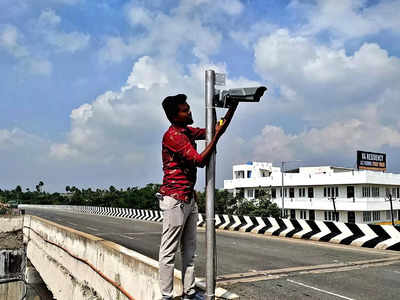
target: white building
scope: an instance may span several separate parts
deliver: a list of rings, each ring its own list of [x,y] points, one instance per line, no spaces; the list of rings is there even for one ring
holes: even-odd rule
[[[379,223],[391,221],[391,213],[389,195],[392,197],[393,211],[395,221],[400,219],[400,174],[396,174],[377,171],[361,170],[328,166],[312,167],[302,167],[292,170],[283,173],[283,196],[282,191],[282,173],[280,167],[273,167],[271,163],[259,162],[250,162],[246,164],[233,166],[233,180],[224,180],[224,189],[229,190],[236,196],[240,193],[245,198],[249,200],[257,199],[259,190],[266,187],[271,188],[272,201],[282,208],[282,201],[286,217],[299,219],[334,221],[336,212],[336,220],[341,222],[358,223]]]

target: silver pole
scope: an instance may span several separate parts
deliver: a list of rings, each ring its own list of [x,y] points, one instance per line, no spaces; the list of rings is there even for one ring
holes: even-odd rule
[[[212,152],[208,165],[206,167],[206,299],[211,300],[215,299],[216,273],[215,271],[216,267],[215,229],[215,209],[214,205],[215,191],[215,151]],[[215,87],[215,73],[212,69],[205,72],[205,88],[206,132],[206,146],[208,145],[215,133],[215,109],[213,106],[213,99]]]

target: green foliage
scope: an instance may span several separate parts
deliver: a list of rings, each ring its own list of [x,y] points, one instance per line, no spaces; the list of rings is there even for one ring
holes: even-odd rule
[[[44,204],[67,205],[101,206],[143,209],[158,209],[158,202],[155,197],[155,193],[159,191],[160,184],[149,184],[142,188],[135,187],[131,187],[126,190],[117,190],[114,186],[110,186],[108,190],[96,189],[95,191],[90,188],[86,189],[80,189],[74,186],[66,186],[66,193],[48,193],[42,190],[44,184],[41,180],[36,186],[35,191],[26,190],[26,192],[22,192],[21,186],[17,186],[15,190],[0,190],[0,198],[5,202],[15,201],[22,204]]]
[[[280,209],[276,204],[271,202],[271,192],[270,188],[259,188],[256,192],[256,200],[246,200],[241,192],[235,197],[229,192],[225,190],[215,190],[215,213],[218,214],[245,215],[250,216],[273,217],[278,218],[280,215]],[[197,192],[197,201],[199,209],[199,212],[204,213],[206,208],[206,197],[205,192]]]
[[[216,188],[215,193],[215,213],[218,214],[225,214],[227,213],[227,209],[231,200],[233,197],[231,193],[225,190],[217,190]],[[196,193],[197,197],[197,202],[199,210],[199,212],[204,213],[206,209],[206,193],[204,192],[198,192]]]
[[[242,215],[252,216],[269,217],[279,218],[280,214],[280,209],[276,204],[271,202],[271,192],[270,188],[260,188],[255,190],[255,200],[247,200],[240,194],[236,197],[232,199],[229,206],[227,210],[229,214]]]

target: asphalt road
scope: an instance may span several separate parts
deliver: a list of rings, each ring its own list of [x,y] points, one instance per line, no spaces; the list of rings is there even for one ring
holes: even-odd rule
[[[287,238],[273,237],[234,232],[218,231],[217,236],[217,284],[240,295],[242,299],[400,299],[400,252],[368,249]],[[74,214],[51,210],[26,210],[27,214],[36,215],[63,225],[110,240],[157,260],[160,240],[161,223],[81,214]],[[205,231],[199,228],[196,264],[196,277],[205,277]],[[180,269],[180,259],[177,259],[177,268]]]

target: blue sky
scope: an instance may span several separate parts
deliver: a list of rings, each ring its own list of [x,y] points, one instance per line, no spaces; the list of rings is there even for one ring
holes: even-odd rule
[[[353,167],[357,149],[388,153],[388,171],[400,173],[400,122],[398,117],[400,89],[400,23],[397,13],[400,8],[399,0],[368,1],[364,0],[319,1],[227,0],[136,1],[108,0],[2,0],[0,4],[0,106],[3,116],[0,120],[0,153],[3,160],[0,188],[13,188],[17,185],[32,188],[42,179],[48,191],[63,191],[66,185],[81,187],[138,186],[162,180],[160,149],[160,139],[168,125],[160,106],[161,100],[168,95],[182,92],[188,94],[197,126],[204,126],[204,71],[210,68],[227,74],[229,87],[265,85],[270,89],[260,104],[241,104],[230,128],[220,142],[217,160],[217,185],[222,188],[224,179],[231,179],[231,165],[248,161],[272,161],[277,166],[281,160],[302,160],[301,165],[333,165]],[[197,190],[204,186],[204,174],[199,172]]]

